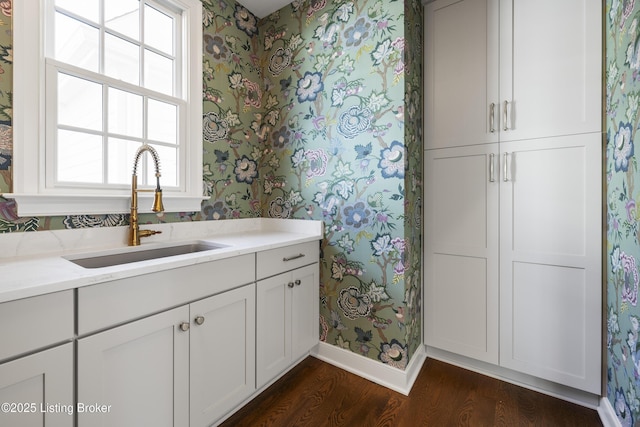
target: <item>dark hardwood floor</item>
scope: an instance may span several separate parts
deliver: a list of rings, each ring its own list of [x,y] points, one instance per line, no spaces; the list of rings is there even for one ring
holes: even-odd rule
[[[560,427],[578,426],[583,427],[602,426],[596,411],[431,359],[426,360],[409,396],[405,396],[335,367],[312,357],[309,357],[224,423],[223,427],[250,426],[300,427],[305,426],[397,426],[401,427],[432,426],[436,427],[457,426],[523,426]]]

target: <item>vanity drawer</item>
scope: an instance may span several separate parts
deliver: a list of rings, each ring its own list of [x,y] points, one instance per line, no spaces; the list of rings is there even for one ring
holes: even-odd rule
[[[84,287],[78,289],[78,335],[83,335],[115,326],[239,287],[255,281],[255,254],[248,254],[126,278]]]
[[[257,252],[257,279],[269,277],[307,265],[318,262],[319,258],[319,241],[313,241],[311,242],[303,243],[265,251]]]
[[[0,330],[0,360],[7,359],[58,343],[73,339],[74,333],[74,301],[73,290],[52,293],[8,302],[0,303],[0,322],[3,326]]]

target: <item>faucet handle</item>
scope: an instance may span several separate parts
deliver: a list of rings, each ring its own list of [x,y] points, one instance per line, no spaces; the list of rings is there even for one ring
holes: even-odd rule
[[[155,230],[139,230],[139,238],[151,236],[157,234],[161,234],[162,232],[163,231]]]

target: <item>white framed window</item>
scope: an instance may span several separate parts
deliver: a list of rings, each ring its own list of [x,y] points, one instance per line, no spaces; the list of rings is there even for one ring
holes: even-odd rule
[[[166,211],[198,211],[202,200],[202,101],[201,90],[202,68],[202,6],[199,0],[23,0],[14,3],[14,158],[13,193],[5,196],[16,198],[20,216],[119,213],[128,212],[134,153],[141,144],[148,143],[158,151],[161,164],[161,181]],[[153,185],[155,179],[151,159],[143,155],[139,169],[139,186]],[[141,196],[140,208],[143,212],[152,207]]]

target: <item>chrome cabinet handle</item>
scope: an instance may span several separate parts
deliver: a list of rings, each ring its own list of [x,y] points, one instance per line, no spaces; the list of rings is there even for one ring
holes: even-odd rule
[[[301,285],[301,281],[300,279],[296,279],[294,283],[295,283],[296,286],[300,286]]]
[[[285,257],[283,258],[283,262],[291,261],[297,259],[301,258],[305,256],[305,254],[301,253],[300,254],[289,257]]]
[[[189,330],[190,326],[188,322],[182,322],[181,324],[180,322],[179,329],[184,332],[185,332]]]
[[[503,116],[503,130],[506,131],[508,130],[508,125],[507,127],[508,121],[508,114],[507,110],[508,106],[508,101],[506,100],[504,101]]]
[[[495,182],[495,167],[494,162],[495,156],[492,152],[489,156],[489,182]]]
[[[504,160],[503,169],[504,167],[503,174],[504,175],[503,178],[504,182],[508,182],[509,181],[508,172],[508,157],[509,153],[505,152],[504,155]]]
[[[197,316],[194,320],[197,325],[202,325],[204,323],[205,319],[203,316]]]
[[[294,287],[294,283],[293,282],[290,282],[286,285],[290,288],[293,288]]]
[[[493,133],[495,132],[495,103],[491,103],[490,106],[489,118],[489,122],[490,132]]]

